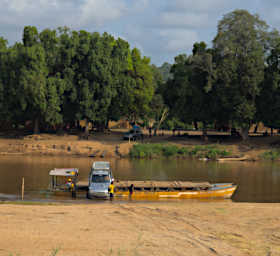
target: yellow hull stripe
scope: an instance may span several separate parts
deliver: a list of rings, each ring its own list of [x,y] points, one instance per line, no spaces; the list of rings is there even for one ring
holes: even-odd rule
[[[134,191],[132,195],[130,195],[128,191],[119,191],[115,193],[115,196],[125,197],[138,198],[184,198],[188,199],[195,198],[231,198],[232,195],[236,189],[236,187],[233,187],[224,189],[216,190],[194,191]]]

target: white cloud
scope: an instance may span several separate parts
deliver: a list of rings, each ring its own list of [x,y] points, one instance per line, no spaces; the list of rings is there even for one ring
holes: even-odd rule
[[[85,0],[81,1],[71,0],[2,0],[4,3],[5,9],[0,10],[0,22],[4,22],[8,24],[16,24],[21,25],[26,24],[30,24],[38,26],[42,25],[47,26],[61,26],[65,25],[75,28],[88,25],[99,27],[105,24],[106,22],[115,20],[121,17],[126,9],[125,0]]]
[[[56,0],[5,0],[5,9],[0,10],[0,22],[5,24],[18,26],[31,25],[39,26],[42,25],[46,26],[59,25],[67,25],[67,23],[73,16],[75,9],[72,1]]]
[[[171,8],[175,8],[177,10],[183,10],[202,11],[216,11],[217,9],[221,9],[228,5],[232,3],[231,0],[172,0],[170,4],[169,4]]]
[[[187,27],[198,28],[207,26],[209,24],[208,15],[209,14],[183,13],[169,12],[165,12],[161,14],[160,20],[163,25],[177,27]]]
[[[137,0],[133,2],[132,10],[137,11],[142,11],[146,8],[149,7],[150,3],[150,1],[148,0]]]
[[[280,18],[279,14],[280,10],[280,7],[277,7],[267,6],[267,8],[263,8],[264,12],[264,15],[260,17],[260,18],[265,20],[266,22],[269,18],[270,22],[269,26],[270,25],[274,28],[280,29]]]
[[[188,50],[193,47],[192,46],[194,42],[198,41],[198,36],[196,32],[196,31],[185,29],[168,29],[164,30],[160,30],[160,35],[161,36],[164,43],[164,47],[167,51],[172,52],[182,51],[184,50]]]
[[[17,13],[21,13],[28,12],[31,10],[36,10],[40,12],[47,11],[51,8],[53,8],[59,6],[59,0],[2,0],[4,3],[5,9],[12,12]],[[44,8],[48,8],[47,9],[47,10],[42,9]],[[60,1],[60,3],[63,3],[63,1]]]
[[[256,0],[156,0],[0,0],[0,24],[1,36],[9,40],[10,44],[21,40],[24,26],[29,25],[36,26],[39,31],[45,28],[56,28],[60,26],[67,26],[75,30],[85,29],[91,32],[96,31],[102,32],[106,31],[114,35],[120,36],[127,39],[131,46],[136,46],[141,49],[142,53],[152,57],[152,63],[159,63],[170,59],[182,52],[190,53],[194,42],[199,41],[204,41],[210,44],[216,32],[217,22],[226,14],[237,8],[247,9],[252,13],[259,13],[261,18],[279,29],[280,20],[279,16],[280,0],[270,0],[266,1]]]
[[[81,7],[81,18],[80,22],[82,25],[87,24],[91,22],[95,24],[96,25],[100,26],[107,22],[107,21],[111,21],[120,18],[125,11],[126,10],[126,6],[124,1],[122,0],[117,1],[115,0],[87,0]]]

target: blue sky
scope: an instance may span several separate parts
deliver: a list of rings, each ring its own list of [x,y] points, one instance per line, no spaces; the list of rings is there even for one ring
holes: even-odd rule
[[[108,32],[116,37],[120,37],[128,41],[132,47],[136,47],[140,49],[143,55],[151,57],[151,62],[157,65],[161,65],[165,61],[172,63],[175,56],[181,53],[190,53],[194,42],[199,41],[205,41],[210,47],[217,30],[217,24],[223,15],[236,9],[246,9],[253,14],[258,13],[261,19],[265,20],[270,27],[280,30],[280,0],[224,0],[0,0],[0,35],[6,39],[12,44],[16,41],[21,41],[23,28],[28,25],[36,26],[40,31],[46,28],[56,28],[60,26],[67,26],[75,30],[79,30],[84,29],[90,32]]]

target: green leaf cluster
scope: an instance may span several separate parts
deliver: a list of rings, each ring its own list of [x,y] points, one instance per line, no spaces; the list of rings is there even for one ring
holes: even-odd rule
[[[280,96],[279,83],[280,79],[279,50],[280,40],[279,33],[274,30],[270,30],[266,23],[257,15],[253,15],[245,10],[236,10],[225,15],[218,24],[217,34],[213,40],[213,47],[208,49],[204,42],[194,43],[192,55],[188,56],[183,54],[177,56],[171,70],[172,77],[167,82],[162,90],[165,102],[170,109],[170,118],[177,118],[186,123],[192,123],[202,122],[205,130],[211,124],[217,125],[222,124],[229,127],[236,127],[241,129],[241,135],[245,140],[248,136],[248,132],[251,124],[262,121],[270,127],[280,127],[279,116],[280,107],[279,103]]]
[[[130,157],[135,158],[147,158],[170,157],[186,157],[205,158],[215,160],[220,157],[230,156],[231,152],[226,150],[225,149],[215,145],[198,146],[192,147],[179,147],[175,145],[165,144],[134,144],[130,151]]]
[[[129,44],[121,38],[116,39],[108,33],[100,34],[96,32],[92,33],[85,31],[73,31],[66,27],[62,27],[55,30],[45,29],[39,33],[36,27],[26,26],[23,32],[23,43],[18,43],[8,48],[6,40],[0,37],[0,120],[17,125],[24,124],[28,121],[34,121],[34,131],[38,133],[40,126],[56,128],[82,119],[92,123],[97,127],[102,129],[107,125],[109,120],[117,120],[123,117],[133,121],[145,116],[149,109],[149,104],[153,96],[155,88],[155,83],[149,58],[141,56],[140,51],[136,48],[131,50]]]

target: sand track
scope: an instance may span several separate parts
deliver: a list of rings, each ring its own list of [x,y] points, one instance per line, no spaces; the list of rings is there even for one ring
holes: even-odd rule
[[[151,202],[114,202],[62,205],[16,205],[4,204],[0,205],[0,255],[41,256],[49,256],[57,250],[57,256],[100,255],[181,255],[204,256],[218,255],[222,256],[237,255],[243,256],[250,255],[255,256],[280,255],[280,204],[258,204],[234,203],[230,201],[204,202],[183,200],[185,201]]]

